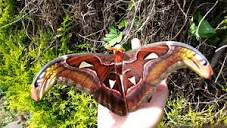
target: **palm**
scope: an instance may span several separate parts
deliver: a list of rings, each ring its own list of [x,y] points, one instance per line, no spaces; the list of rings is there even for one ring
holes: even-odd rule
[[[162,117],[163,113],[163,109],[165,105],[168,95],[168,88],[165,81],[164,81],[159,85],[157,86],[157,90],[152,96],[152,98],[150,102],[145,103],[137,110],[128,114],[127,116],[120,116],[113,113],[106,108],[100,105],[99,104],[98,113],[98,127],[103,128],[112,128],[127,127],[131,128],[136,127],[142,127],[140,128],[147,127],[153,127],[157,125],[160,121]]]

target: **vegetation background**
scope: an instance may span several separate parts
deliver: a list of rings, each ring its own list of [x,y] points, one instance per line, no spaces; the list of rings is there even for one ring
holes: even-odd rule
[[[119,43],[125,44],[128,49],[127,43],[133,38],[137,37],[145,44],[163,40],[174,40],[183,42],[191,45],[197,48],[206,56],[213,66],[214,72],[214,77],[210,80],[203,80],[194,73],[186,69],[173,73],[169,78],[169,82],[170,95],[165,110],[165,115],[162,120],[159,127],[227,127],[227,67],[226,62],[227,54],[226,50],[227,38],[227,0],[121,0],[114,1],[110,0],[33,0],[0,0],[0,128],[15,120],[25,127],[59,127],[63,128],[68,127],[88,128],[97,127],[97,103],[93,100],[91,96],[67,86],[63,85],[58,85],[53,88],[41,102],[34,102],[31,98],[31,84],[34,77],[44,64],[58,56],[71,53],[90,52],[105,52],[104,46]]]

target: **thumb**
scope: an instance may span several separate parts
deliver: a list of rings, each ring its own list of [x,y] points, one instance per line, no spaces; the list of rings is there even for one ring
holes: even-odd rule
[[[131,41],[131,48],[134,49],[132,50],[137,49],[141,47],[141,43],[139,39],[137,38],[133,38]]]

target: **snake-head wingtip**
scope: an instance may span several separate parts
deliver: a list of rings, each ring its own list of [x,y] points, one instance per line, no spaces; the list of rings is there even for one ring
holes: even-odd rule
[[[208,79],[212,79],[210,78],[212,77],[214,73],[212,68],[211,65],[209,65],[206,70],[207,70],[207,74],[204,75],[204,78]]]
[[[211,79],[211,78],[213,74],[213,70],[207,59],[206,59],[204,55],[197,50],[193,49],[182,49],[180,53],[183,61],[186,65],[194,71],[201,77],[205,78],[206,79]]]
[[[57,65],[51,63],[54,63],[52,62],[50,63],[45,66],[44,67],[38,74],[34,80],[32,84],[32,88],[31,93],[32,99],[35,99],[33,100],[38,101],[42,99],[42,98],[47,92],[56,82],[57,69]]]
[[[33,100],[38,101],[40,101],[41,97],[40,99],[37,89],[34,87],[32,87],[31,92],[32,96],[31,94]]]

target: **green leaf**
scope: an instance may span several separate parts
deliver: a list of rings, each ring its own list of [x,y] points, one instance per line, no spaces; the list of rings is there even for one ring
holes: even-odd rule
[[[197,27],[195,23],[193,22],[190,27],[189,30],[189,31],[192,35],[196,35],[196,31],[198,27]]]
[[[110,34],[112,34],[116,35],[118,32],[116,28],[112,26],[109,28]]]
[[[118,43],[122,40],[123,34],[121,31],[120,33],[113,38],[109,41],[109,44],[114,45],[117,43]]]
[[[216,36],[216,33],[214,29],[209,23],[207,20],[203,19],[202,14],[201,16],[200,12],[198,12],[193,16],[191,25],[189,29],[189,33],[193,36],[194,36],[198,39],[205,38],[207,39],[212,38]]]
[[[128,26],[128,22],[125,20],[121,20],[119,24],[118,25],[118,29],[126,28]]]
[[[104,47],[108,49],[108,48],[113,46],[118,43],[121,42],[121,41],[123,37],[123,32],[119,32],[115,27],[110,27],[109,29],[109,33],[105,35],[104,39],[103,39],[106,43],[105,42]]]

